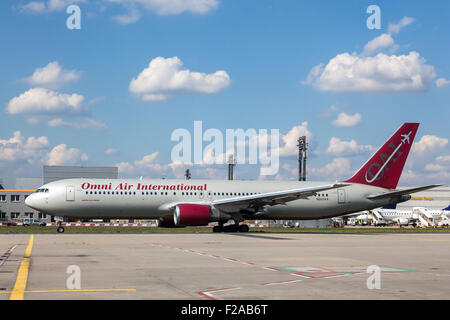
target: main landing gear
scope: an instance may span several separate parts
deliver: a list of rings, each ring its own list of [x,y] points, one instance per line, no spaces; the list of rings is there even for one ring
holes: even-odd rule
[[[227,232],[240,232],[245,233],[249,231],[249,226],[245,224],[240,224],[242,225],[237,224],[233,224],[225,226],[223,224],[219,224],[219,225],[213,227],[213,231],[214,233]]]

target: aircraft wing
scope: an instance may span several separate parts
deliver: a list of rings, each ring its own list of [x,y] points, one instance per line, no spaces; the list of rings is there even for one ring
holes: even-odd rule
[[[418,192],[429,189],[441,186],[443,185],[428,185],[428,186],[406,189],[390,192],[380,194],[376,195],[371,195],[367,197],[368,199],[375,200],[376,200],[395,197],[403,195],[405,195]]]
[[[273,192],[266,193],[247,196],[236,197],[225,199],[216,200],[211,203],[214,207],[227,211],[235,212],[239,210],[248,209],[252,209],[257,210],[267,205],[271,206],[275,205],[284,204],[287,202],[300,199],[305,199],[319,192],[351,185],[346,183],[336,183],[334,184],[317,186]]]

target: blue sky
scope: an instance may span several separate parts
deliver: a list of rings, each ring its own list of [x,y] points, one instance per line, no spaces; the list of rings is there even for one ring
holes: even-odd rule
[[[311,150],[308,167],[310,179],[331,180],[346,178],[405,121],[421,122],[416,142],[401,181],[404,185],[450,182],[450,154],[448,129],[450,92],[449,36],[450,24],[447,18],[450,7],[449,1],[434,1],[432,7],[417,1],[256,1],[190,0],[181,5],[171,0],[159,5],[153,0],[33,0],[7,1],[0,2],[0,36],[2,43],[0,54],[0,100],[2,104],[0,123],[0,176],[13,185],[15,177],[41,176],[43,164],[119,165],[121,176],[180,177],[185,168],[171,166],[172,132],[179,127],[193,131],[193,120],[202,120],[204,129],[216,128],[224,132],[229,128],[279,129],[287,142],[297,132],[310,136]],[[215,85],[204,79],[199,82],[171,86],[162,68],[156,85],[143,78],[139,81],[140,92],[132,91],[130,83],[141,75],[158,56],[165,63],[176,56],[182,65],[178,69],[213,77]],[[296,151],[285,146],[279,174],[265,179],[296,179]],[[352,66],[365,72],[361,80],[345,78],[345,70],[328,73],[332,66],[343,66],[342,53],[354,60]],[[224,166],[193,166],[194,177],[223,178],[227,175]],[[81,30],[68,30],[66,9],[73,2],[81,8]],[[373,3],[381,8],[381,30],[368,30],[366,8]],[[51,64],[61,73],[48,83],[32,79],[33,73]],[[243,165],[236,169],[237,178],[260,179],[258,166]],[[82,96],[82,102],[68,107],[62,100],[72,95]],[[363,54],[365,45],[378,37],[375,50],[367,55]],[[312,81],[306,82],[312,68],[322,65],[320,72]],[[332,137],[341,144],[343,148],[329,148]],[[49,93],[57,96],[55,104],[49,107]],[[144,95],[165,96],[148,102]],[[215,75],[217,71],[224,71],[228,78]],[[391,31],[390,25],[400,26],[398,32]],[[118,20],[120,16],[128,18],[127,23]],[[63,74],[73,77],[65,82]],[[336,121],[343,112],[341,122]]]

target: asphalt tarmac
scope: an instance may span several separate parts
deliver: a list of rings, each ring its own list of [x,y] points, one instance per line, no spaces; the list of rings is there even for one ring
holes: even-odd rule
[[[281,299],[450,299],[450,234],[245,234],[230,234],[18,234],[0,235],[0,299],[204,299]]]

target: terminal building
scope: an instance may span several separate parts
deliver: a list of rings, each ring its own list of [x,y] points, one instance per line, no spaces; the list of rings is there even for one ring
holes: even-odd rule
[[[33,218],[40,219],[47,223],[52,222],[53,217],[32,209],[25,204],[25,199],[38,188],[44,184],[63,179],[76,178],[93,178],[118,179],[118,167],[91,167],[69,166],[43,166],[43,178],[16,178],[16,187],[10,188],[4,185],[0,178],[0,222],[6,220],[20,220],[24,218]]]

